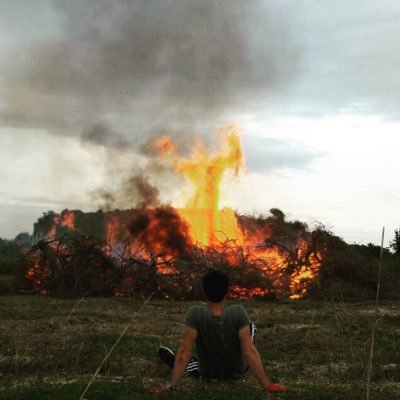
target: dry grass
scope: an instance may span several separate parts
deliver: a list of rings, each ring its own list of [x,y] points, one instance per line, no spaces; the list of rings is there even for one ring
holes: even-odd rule
[[[0,296],[0,399],[78,399],[96,369],[144,300],[125,298],[85,298],[77,305],[80,299],[58,299],[36,296]],[[374,304],[346,304],[315,302],[269,303],[253,300],[242,300],[243,304],[258,327],[256,343],[271,378],[287,385],[290,389],[281,399],[365,399],[366,367],[368,362],[369,340]],[[160,344],[176,348],[180,340],[185,312],[192,302],[151,301],[134,320],[129,330],[105,364],[85,397],[89,399],[126,399],[159,398],[145,394],[145,387],[165,383],[170,371],[158,361],[156,353]],[[382,303],[379,308],[379,317],[376,333],[371,398],[393,400],[400,398],[400,308],[398,303]],[[175,397],[184,399],[225,399],[260,398],[260,392],[253,377],[249,374],[243,380],[233,383],[204,383],[198,380],[186,379]]]

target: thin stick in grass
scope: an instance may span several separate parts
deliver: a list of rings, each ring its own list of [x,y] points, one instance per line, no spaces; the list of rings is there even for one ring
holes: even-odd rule
[[[377,289],[376,293],[375,306],[374,319],[371,330],[371,341],[370,354],[367,373],[367,381],[366,400],[370,400],[370,392],[372,373],[373,356],[374,352],[375,334],[378,318],[378,309],[380,290],[381,283],[382,263],[383,253],[384,235],[385,229],[383,226],[382,233],[380,256],[379,263],[378,278]]]
[[[81,396],[79,400],[83,400],[86,393],[94,381],[106,360],[107,360],[113,351],[127,331],[130,327],[136,316],[138,315],[151,299],[154,294],[154,291],[146,300],[142,305],[140,308],[134,315],[123,331],[118,338],[114,344],[104,358],[92,377]]]
[[[83,295],[77,303],[75,303],[73,308],[67,318],[67,321],[69,321],[72,315],[75,311],[79,304],[83,301],[85,297],[88,293],[87,292],[83,294]]]

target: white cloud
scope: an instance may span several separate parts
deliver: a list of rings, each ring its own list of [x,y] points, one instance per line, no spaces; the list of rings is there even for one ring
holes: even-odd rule
[[[57,205],[61,203],[68,204],[81,204],[87,201],[86,193],[89,188],[99,183],[102,172],[95,155],[87,151],[82,147],[77,139],[58,137],[50,135],[44,131],[37,130],[0,128],[0,149],[1,159],[0,172],[2,177],[0,189],[3,203],[12,204],[31,204],[44,203]]]
[[[278,138],[282,141],[293,141],[322,155],[312,160],[306,169],[280,169],[267,176],[253,173],[244,178],[231,192],[232,197],[232,206],[240,210],[265,212],[274,207],[279,208],[293,218],[310,222],[317,221],[332,227],[335,233],[350,241],[377,242],[379,238],[379,231],[384,224],[390,232],[400,224],[400,187],[398,180],[400,169],[397,154],[400,147],[399,124],[378,119],[374,117],[348,117],[281,119],[256,123],[255,119],[242,129],[269,138]]]

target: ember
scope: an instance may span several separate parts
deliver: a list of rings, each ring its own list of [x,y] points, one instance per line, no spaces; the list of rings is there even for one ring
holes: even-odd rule
[[[37,247],[32,250],[25,276],[32,284],[37,292],[51,292],[51,285],[41,283],[48,280],[54,268],[47,260],[59,252],[70,254],[86,252],[79,241],[64,243],[60,237],[73,237],[78,232],[83,235],[88,234],[106,242],[101,253],[113,263],[113,295],[126,295],[154,291],[164,298],[193,298],[202,296],[200,288],[193,286],[193,282],[210,267],[224,269],[230,275],[232,282],[231,297],[265,296],[273,294],[283,298],[298,298],[305,295],[310,284],[318,278],[321,259],[311,233],[303,222],[287,222],[283,213],[277,209],[272,209],[269,217],[254,217],[239,215],[229,208],[220,209],[219,204],[221,183],[229,172],[235,177],[244,167],[244,160],[238,132],[233,126],[220,131],[220,150],[217,154],[208,152],[203,142],[197,140],[189,158],[180,156],[176,145],[170,137],[163,136],[148,144],[172,169],[182,174],[193,187],[193,193],[185,207],[178,209],[168,206],[149,208],[144,207],[123,211],[88,213],[66,210],[59,214],[46,214],[35,226],[35,234],[45,240],[46,253],[40,254]],[[69,267],[65,265],[61,270]]]

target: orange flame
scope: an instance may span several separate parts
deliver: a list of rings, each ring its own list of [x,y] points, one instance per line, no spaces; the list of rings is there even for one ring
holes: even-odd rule
[[[121,226],[120,219],[116,216],[112,215],[108,215],[106,219],[106,241],[109,245],[113,245],[117,243],[120,239],[121,235]]]
[[[75,215],[73,211],[68,210],[64,210],[61,214],[54,214],[52,217],[52,224],[50,228],[46,234],[45,237],[47,239],[55,238],[57,235],[58,231],[58,227],[64,227],[68,229],[69,230],[75,230]]]
[[[321,263],[320,258],[321,260],[320,254],[314,252],[309,254],[308,261],[303,263],[291,276],[290,289],[292,294],[291,294],[290,298],[294,299],[301,298],[307,291],[308,286],[309,282],[313,281],[317,278]],[[304,260],[305,255],[309,250],[309,246],[307,242],[301,239],[299,241],[298,256],[300,260]]]
[[[180,215],[188,222],[190,235],[193,241],[204,246],[216,246],[227,239],[233,240],[238,244],[243,244],[243,236],[238,226],[234,211],[227,208],[219,210],[220,190],[221,182],[228,171],[233,171],[235,177],[244,166],[244,162],[239,133],[236,127],[231,126],[220,130],[219,140],[221,149],[220,153],[214,154],[209,153],[201,140],[197,139],[190,158],[181,158],[176,153],[176,146],[168,136],[164,136],[152,142],[152,147],[157,148],[162,156],[171,158],[174,169],[183,174],[194,187],[194,194],[187,203],[185,207],[179,210]]]
[[[73,211],[66,210],[63,214],[62,216],[61,225],[62,226],[66,227],[71,230],[74,230],[75,226],[75,215]]]
[[[164,157],[170,157],[175,155],[177,149],[171,138],[167,135],[164,135],[160,137],[155,139],[150,143],[149,148],[152,149],[158,150],[159,154]]]

